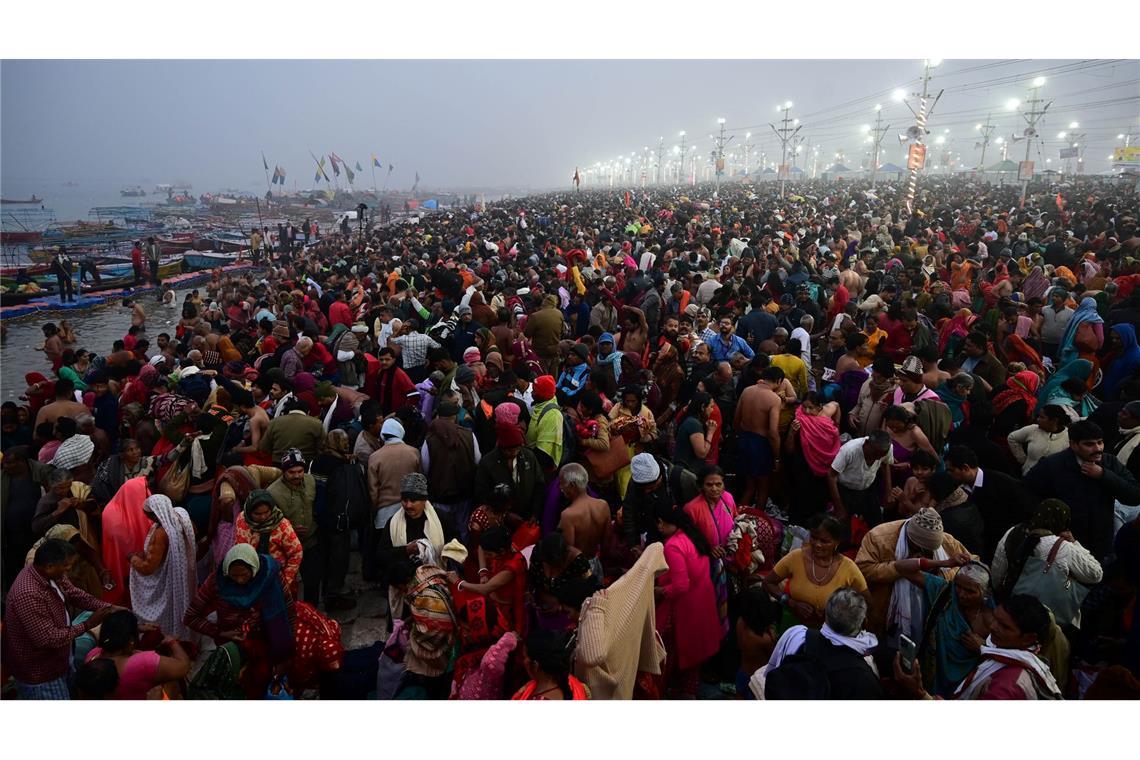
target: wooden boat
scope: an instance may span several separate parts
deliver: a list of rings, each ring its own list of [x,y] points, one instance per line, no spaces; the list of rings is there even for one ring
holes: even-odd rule
[[[132,187],[125,188],[120,191],[120,195],[123,197],[142,197],[146,196],[145,190],[139,186],[134,186]]]
[[[227,266],[236,262],[241,258],[240,252],[193,251],[189,251],[184,256],[186,267],[189,271],[195,271]]]
[[[0,232],[0,244],[7,245],[14,245],[33,244],[39,242],[43,237],[43,231],[23,230],[4,230]]]
[[[6,199],[0,198],[0,204],[6,205],[23,204],[41,204],[44,200],[33,195],[30,199],[26,200],[18,199]]]
[[[162,253],[165,254],[186,251],[193,248],[197,238],[194,233],[173,233],[168,235],[159,235],[155,237]]]

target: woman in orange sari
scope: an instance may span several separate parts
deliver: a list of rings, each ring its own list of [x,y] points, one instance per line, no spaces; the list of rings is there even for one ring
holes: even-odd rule
[[[147,536],[152,524],[143,511],[143,505],[151,492],[146,477],[137,477],[126,481],[102,511],[102,551],[103,563],[113,582],[114,586],[103,594],[104,601],[124,607],[130,607],[130,594],[128,584],[130,568],[129,556],[133,553],[143,551]]]

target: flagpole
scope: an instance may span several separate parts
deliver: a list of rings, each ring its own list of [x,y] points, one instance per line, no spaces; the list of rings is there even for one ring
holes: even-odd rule
[[[375,164],[376,162],[374,156],[371,162],[371,173],[373,181],[373,192],[375,193],[377,192],[377,188],[375,176]]]
[[[263,169],[264,169],[267,186],[267,191],[271,193],[271,188],[269,180],[267,162],[264,155],[264,152],[262,152],[263,162]]]

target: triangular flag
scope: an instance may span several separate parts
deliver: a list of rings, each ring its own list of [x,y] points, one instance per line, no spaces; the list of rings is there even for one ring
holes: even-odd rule
[[[388,170],[389,173],[393,171],[394,167],[391,163],[390,165],[389,163]]]
[[[347,178],[350,183],[354,181],[355,176],[353,171],[345,163],[344,167],[347,177]]]
[[[382,164],[379,161],[375,153],[371,154],[372,162],[373,167],[383,168]]]
[[[265,157],[264,152],[262,152],[263,164],[265,171],[268,171],[268,166],[267,161]]]
[[[357,172],[359,172],[363,171],[363,170],[359,161],[357,161],[355,165],[355,168]]]
[[[339,176],[340,173],[336,159],[332,157],[335,154],[330,154],[329,159],[330,157],[330,162],[335,176]]]

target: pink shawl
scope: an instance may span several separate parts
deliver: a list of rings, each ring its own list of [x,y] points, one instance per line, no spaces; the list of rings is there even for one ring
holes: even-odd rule
[[[103,540],[102,545],[103,562],[115,584],[114,589],[104,592],[104,601],[124,607],[131,606],[128,582],[130,567],[128,556],[134,552],[142,552],[152,523],[143,512],[143,504],[150,493],[146,477],[137,477],[126,481],[102,511]]]
[[[840,448],[838,429],[831,417],[820,415],[812,415],[805,412],[801,406],[796,409],[795,418],[800,424],[800,442],[805,460],[813,473],[820,476],[826,475]]]

